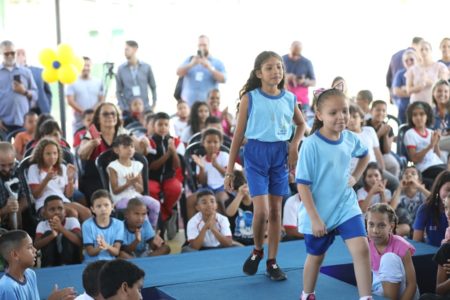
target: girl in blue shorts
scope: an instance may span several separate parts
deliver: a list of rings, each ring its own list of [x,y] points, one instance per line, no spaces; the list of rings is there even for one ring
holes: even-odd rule
[[[300,150],[296,173],[296,178],[299,193],[303,203],[299,211],[299,232],[304,234],[307,253],[307,257],[304,267],[302,300],[315,300],[314,291],[320,267],[322,263],[326,252],[333,241],[337,230],[346,243],[349,250],[352,255],[360,299],[371,299],[371,274],[368,245],[363,216],[358,204],[356,195],[352,187],[359,179],[369,160],[368,150],[354,133],[345,129],[349,118],[349,105],[343,92],[337,88],[332,88],[315,95],[316,111],[315,119],[310,135],[304,140]],[[350,161],[354,157],[360,158],[352,174],[350,174]]]
[[[254,205],[253,228],[255,248],[244,263],[243,270],[247,275],[254,275],[257,271],[259,263],[263,256],[263,246],[266,224],[268,219],[268,257],[266,265],[266,275],[273,280],[285,280],[286,276],[276,263],[276,258],[281,230],[282,197],[288,193],[288,177],[289,167],[294,170],[298,154],[298,146],[305,129],[303,117],[296,103],[296,97],[284,89],[285,81],[285,72],[282,58],[276,53],[269,51],[264,51],[257,56],[249,78],[240,92],[240,100],[238,120],[230,151],[229,160],[224,184],[227,191],[232,191],[233,171],[235,162],[244,137],[248,140],[244,149],[244,165],[250,193]],[[286,142],[292,137],[294,129],[293,122],[298,127],[290,144]]]

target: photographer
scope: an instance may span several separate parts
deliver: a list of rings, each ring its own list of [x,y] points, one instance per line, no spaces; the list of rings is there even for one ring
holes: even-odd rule
[[[211,56],[209,52],[209,39],[206,35],[201,35],[198,40],[198,50],[196,55],[187,58],[177,71],[177,76],[184,76],[181,97],[190,107],[196,101],[206,101],[208,92],[213,89],[218,87],[218,83],[225,83],[226,79],[226,73],[223,63],[219,60]]]

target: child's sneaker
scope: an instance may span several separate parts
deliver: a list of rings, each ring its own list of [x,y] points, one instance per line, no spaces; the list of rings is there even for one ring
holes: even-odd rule
[[[243,266],[243,272],[248,275],[253,275],[257,273],[259,263],[263,257],[263,253],[261,249],[260,253],[257,253],[257,250],[254,249],[249,257],[248,257]]]
[[[305,299],[308,300],[316,300],[315,294],[312,294],[308,295],[309,296]]]
[[[286,280],[287,278],[286,274],[282,271],[276,263],[269,265],[267,269],[266,270],[266,274],[271,280],[275,281],[279,281]],[[315,299],[314,297],[313,299]]]

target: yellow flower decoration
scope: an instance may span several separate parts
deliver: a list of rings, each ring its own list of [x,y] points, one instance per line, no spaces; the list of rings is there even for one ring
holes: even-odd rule
[[[64,84],[70,84],[76,81],[84,65],[84,61],[80,58],[74,55],[72,48],[67,44],[60,44],[56,52],[52,49],[48,48],[42,50],[39,56],[39,59],[44,68],[42,75],[43,80],[48,83],[52,83],[58,80]]]

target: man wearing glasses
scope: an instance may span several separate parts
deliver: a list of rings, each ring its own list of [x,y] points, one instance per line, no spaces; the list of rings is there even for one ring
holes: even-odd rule
[[[23,127],[24,120],[24,116],[37,100],[37,87],[33,78],[30,70],[26,68],[17,65],[15,61],[15,53],[16,55],[14,44],[10,41],[6,40],[0,43],[0,52],[3,57],[3,61],[0,67],[0,130],[8,133],[16,129]]]

